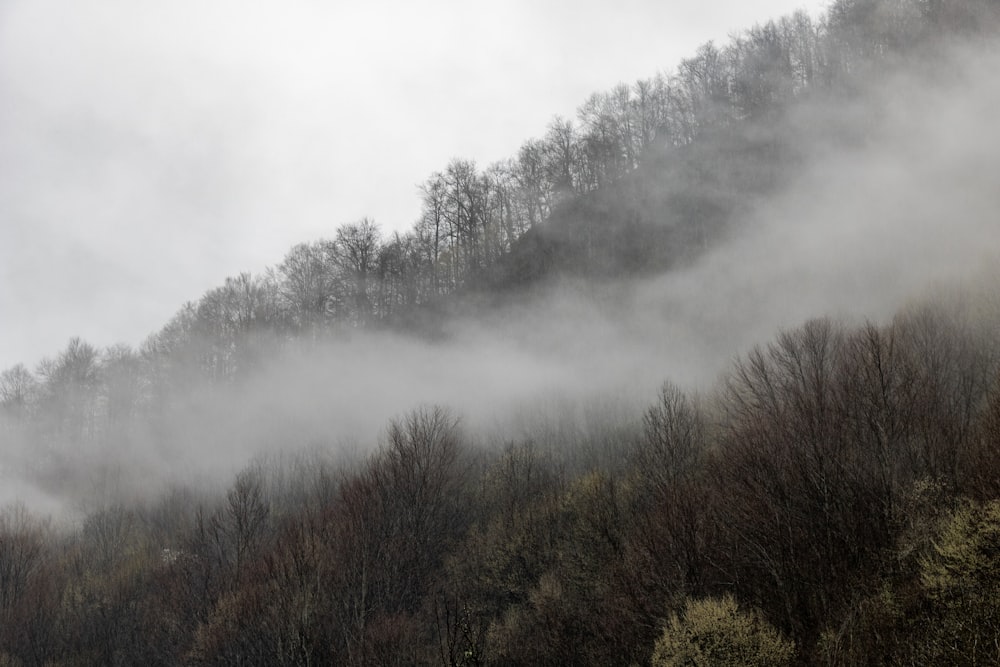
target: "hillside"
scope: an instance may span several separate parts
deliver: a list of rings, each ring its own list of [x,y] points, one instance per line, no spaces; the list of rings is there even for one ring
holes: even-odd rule
[[[408,233],[388,235],[366,218],[291,248],[281,263],[261,275],[241,274],[185,305],[141,346],[99,349],[78,338],[33,369],[19,365],[0,373],[0,664],[448,664],[991,664],[998,661],[997,536],[1000,532],[1000,255],[996,51],[1000,5],[990,0],[837,0],[818,22],[799,14],[749,28],[725,45],[708,44],[668,72],[588,98],[573,121],[559,118],[508,160],[484,168],[457,158],[423,183],[423,213]]]

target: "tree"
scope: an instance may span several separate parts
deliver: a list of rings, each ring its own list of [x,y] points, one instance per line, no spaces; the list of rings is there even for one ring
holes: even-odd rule
[[[0,426],[7,424],[12,427],[24,422],[28,416],[30,408],[36,399],[38,390],[38,382],[29,370],[22,364],[18,364],[0,373]]]
[[[687,665],[698,667],[778,667],[791,664],[795,651],[794,644],[784,638],[755,610],[741,610],[732,596],[686,601],[683,613],[671,615],[652,655],[652,667],[669,667]]]
[[[678,115],[682,118],[687,141],[682,143],[689,143],[709,130],[727,126],[732,118],[732,100],[730,96],[730,60],[724,52],[710,42],[698,49],[694,57],[683,60],[678,68],[676,78],[677,94],[674,98]]]
[[[725,567],[748,583],[748,593],[795,638],[810,636],[825,619],[837,614],[857,576],[878,561],[882,550],[892,542],[894,521],[887,489],[864,463],[868,455],[842,429],[852,420],[839,411],[839,379],[844,355],[844,332],[829,320],[817,320],[784,334],[765,349],[756,349],[737,364],[727,384],[723,406],[727,420],[714,467],[718,514],[716,520],[732,558]]]
[[[413,247],[414,237],[408,233],[405,237],[396,232],[379,247],[377,262],[377,278],[378,292],[375,307],[381,320],[390,319],[399,309],[416,304],[419,285],[418,267]]]
[[[514,172],[518,187],[517,191],[525,213],[525,222],[519,230],[518,236],[548,218],[550,210],[550,200],[553,194],[546,167],[546,143],[540,140],[530,140],[521,145]]]
[[[47,555],[46,543],[47,533],[45,525],[33,519],[22,504],[0,508],[0,627],[10,621],[10,614],[21,601],[32,580],[40,571]]]
[[[43,381],[41,403],[49,424],[54,428],[54,433],[76,441],[94,436],[97,412],[97,390],[100,380],[99,354],[96,348],[74,336],[55,360],[47,359],[40,363],[38,374]]]
[[[431,250],[431,257],[433,293],[437,295],[441,291],[439,258],[448,245],[448,238],[446,217],[447,203],[446,185],[442,173],[436,172],[420,188],[423,205],[421,218],[418,224],[418,229],[428,240]]]
[[[280,279],[280,293],[286,303],[296,327],[307,336],[317,336],[321,328],[329,323],[342,303],[344,286],[337,268],[337,247],[334,241],[321,240],[315,242],[296,245],[286,256],[278,268]]]
[[[469,278],[477,277],[483,267],[482,246],[482,238],[485,230],[486,194],[475,161],[455,159],[449,163],[443,175],[447,196],[446,218],[452,243],[451,250],[452,276],[456,287],[466,283]]]
[[[657,402],[648,408],[643,417],[643,432],[633,457],[633,468],[638,486],[633,503],[632,529],[628,534],[624,561],[625,574],[630,580],[629,588],[642,592],[636,594],[638,606],[643,607],[647,618],[656,613],[653,607],[661,606],[678,593],[698,593],[704,586],[707,573],[709,524],[713,508],[706,477],[708,469],[708,442],[705,418],[698,406],[674,385],[665,383],[659,392]]]
[[[924,646],[926,664],[996,664],[1000,659],[1000,588],[997,577],[1000,572],[1000,502],[993,501],[982,505],[964,503],[942,523],[938,537],[920,564],[920,580],[925,598],[933,606],[932,618],[924,617],[928,622],[915,633],[916,644]]]
[[[648,479],[651,487],[661,492],[666,492],[694,474],[702,464],[705,453],[705,426],[703,418],[690,399],[676,386],[668,382],[661,387],[657,402],[647,409],[643,417],[643,437],[636,454],[636,468],[641,475]]]
[[[110,426],[126,426],[136,415],[136,410],[142,402],[145,378],[142,358],[128,345],[118,344],[106,349],[101,356],[101,360],[107,420]]]
[[[419,409],[390,424],[386,444],[373,461],[370,470],[377,488],[383,515],[390,521],[388,537],[396,563],[393,567],[401,578],[398,582],[394,603],[401,609],[415,609],[423,589],[451,541],[461,534],[464,524],[462,517],[460,471],[462,442],[457,420],[441,407]]]
[[[959,298],[947,304],[937,303],[903,311],[893,323],[901,332],[916,371],[918,408],[913,414],[916,440],[915,453],[920,473],[947,484],[956,491],[961,490],[965,479],[976,476],[974,456],[970,458],[975,434],[976,418],[987,397],[1000,361],[992,351],[992,333],[976,332],[970,324],[968,305]]]
[[[37,382],[29,370],[22,364],[18,364],[0,373],[0,407],[11,410],[23,410],[32,399],[37,387]]]
[[[370,323],[374,315],[373,280],[377,267],[378,254],[381,243],[381,236],[379,228],[372,219],[365,217],[360,222],[344,225],[338,229],[336,237],[336,257],[341,279],[349,288],[348,295],[352,305],[351,319],[356,325],[363,326]]]
[[[633,86],[634,101],[632,107],[632,113],[635,117],[634,126],[635,139],[640,157],[645,157],[646,153],[653,147],[655,140],[660,139],[661,146],[667,146],[669,140],[668,131],[668,113],[667,82],[661,74],[651,79],[640,79]]]
[[[577,132],[571,120],[556,116],[550,123],[542,145],[543,150],[546,179],[552,194],[558,200],[566,199],[583,186],[577,180],[579,166],[578,143]]]
[[[943,495],[943,486],[922,482],[913,489],[914,504],[909,519],[912,527],[901,536],[898,551],[901,557],[897,568],[871,589],[869,594],[844,619],[838,619],[824,635],[822,647],[827,664],[871,664],[912,665],[917,664],[978,665],[997,664],[1000,659],[1000,587],[997,583],[1000,570],[1000,501],[979,503],[961,499],[956,502]]]
[[[792,57],[784,33],[775,22],[771,21],[763,25],[756,26],[737,39],[727,50],[736,61],[732,85],[733,104],[738,109],[737,113],[744,118],[754,119],[781,109],[791,97],[794,85]]]
[[[240,473],[226,495],[226,500],[222,508],[212,516],[208,523],[207,530],[213,554],[221,568],[231,581],[233,588],[238,588],[245,569],[252,559],[265,537],[270,506],[265,494],[259,470],[247,469]]]

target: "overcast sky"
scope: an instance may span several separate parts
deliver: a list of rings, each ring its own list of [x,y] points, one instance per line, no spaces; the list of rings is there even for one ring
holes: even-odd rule
[[[386,230],[410,228],[419,213],[418,185],[454,157],[472,158],[482,165],[513,155],[525,139],[542,135],[553,114],[571,117],[589,94],[670,69],[709,38],[723,43],[732,32],[800,8],[816,15],[826,0],[695,1],[631,0],[501,0],[361,1],[278,0],[0,0],[0,370],[22,361],[32,369],[42,357],[56,354],[75,334],[101,347],[120,341],[135,345],[162,325],[183,304],[241,271],[258,272],[279,262],[292,244],[331,235],[338,225],[369,215]]]

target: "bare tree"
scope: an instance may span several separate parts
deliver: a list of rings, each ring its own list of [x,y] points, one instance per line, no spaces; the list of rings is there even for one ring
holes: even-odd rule
[[[74,336],[55,360],[45,359],[39,366],[38,374],[43,381],[41,403],[46,412],[48,422],[56,434],[75,440],[88,438],[94,434],[94,430],[97,405],[96,400],[100,377],[99,353],[96,348]]]
[[[343,284],[337,268],[337,248],[334,241],[321,240],[316,242],[299,244],[288,253],[278,268],[281,294],[288,306],[296,326],[307,335],[315,337],[321,327],[328,323],[336,313],[343,298]]]
[[[364,218],[357,223],[345,225],[338,229],[336,237],[337,259],[343,281],[350,286],[350,293],[353,303],[353,319],[359,325],[367,325],[374,315],[372,287],[377,265],[378,254],[381,243],[381,234],[378,226],[369,218]]]
[[[0,428],[6,423],[12,427],[22,424],[27,418],[32,405],[36,399],[39,387],[38,382],[30,371],[22,364],[18,364],[0,373]]]
[[[46,543],[47,531],[45,525],[31,517],[23,505],[15,505],[0,509],[0,619],[8,620],[8,615],[19,602],[31,580],[40,570],[46,555]]]

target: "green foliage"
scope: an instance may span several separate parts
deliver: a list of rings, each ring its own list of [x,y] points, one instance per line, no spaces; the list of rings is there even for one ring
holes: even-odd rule
[[[653,651],[652,662],[653,667],[668,667],[686,665],[711,667],[738,666],[778,667],[790,664],[795,654],[795,644],[784,638],[755,610],[741,610],[732,596],[687,601],[683,614],[672,614]]]
[[[980,595],[984,585],[992,585],[1000,563],[1000,501],[992,501],[983,506],[968,504],[963,505],[944,523],[934,544],[932,555],[923,559],[921,566],[921,581],[930,598],[944,603],[971,595]]]
[[[1000,663],[1000,500],[982,504],[965,501],[939,519],[932,531],[926,531],[920,524],[902,540],[900,552],[906,559],[904,573],[881,582],[876,593],[860,601],[855,609],[836,630],[828,629],[821,642],[821,650],[829,664],[876,664],[909,665],[914,664],[991,665]]]
[[[928,555],[921,559],[919,577],[921,589],[920,601],[927,621],[921,631],[913,637],[922,648],[923,656],[940,664],[997,664],[1000,660],[1000,501],[992,501],[984,505],[966,503],[943,523]]]

